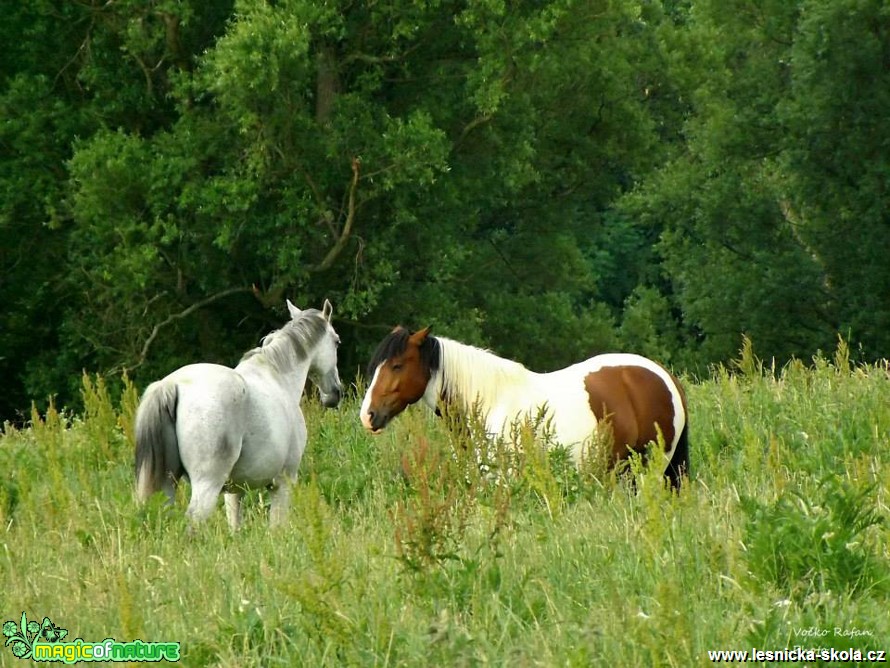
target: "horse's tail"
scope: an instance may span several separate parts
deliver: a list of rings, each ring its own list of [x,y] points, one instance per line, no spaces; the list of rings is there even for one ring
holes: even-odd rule
[[[176,384],[162,381],[149,385],[139,405],[135,419],[135,435],[136,443],[135,462],[136,494],[139,502],[144,503],[157,491],[168,487],[164,482],[177,480],[182,473],[176,430],[176,417],[178,393]]]
[[[685,421],[676,446],[664,474],[673,490],[679,490],[681,485],[681,479],[689,476],[689,457],[688,434],[688,422]]]

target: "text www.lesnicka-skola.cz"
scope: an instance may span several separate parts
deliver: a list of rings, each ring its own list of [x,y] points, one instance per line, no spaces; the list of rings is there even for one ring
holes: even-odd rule
[[[708,657],[712,662],[717,663],[727,662],[732,663],[757,662],[791,663],[802,662],[850,662],[883,663],[887,661],[887,652],[883,650],[837,649],[830,648],[810,649],[796,647],[796,648],[776,650],[766,650],[754,648],[750,650],[708,650]]]

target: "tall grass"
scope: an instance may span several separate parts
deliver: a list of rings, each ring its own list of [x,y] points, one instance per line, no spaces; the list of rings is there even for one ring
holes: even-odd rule
[[[270,531],[261,494],[249,495],[242,532],[230,534],[221,509],[196,535],[187,535],[184,517],[187,484],[171,509],[156,499],[141,509],[134,504],[132,422],[137,393],[130,387],[114,398],[100,380],[84,377],[84,414],[75,416],[53,407],[19,431],[7,425],[0,440],[0,568],[0,621],[49,616],[76,637],[181,641],[186,666],[366,665],[657,666],[709,665],[706,650],[803,647],[890,649],[888,494],[890,490],[890,374],[886,365],[854,366],[841,345],[835,357],[774,369],[757,359],[748,345],[734,367],[715,369],[712,379],[689,385],[693,479],[678,496],[666,491],[657,472],[637,470],[635,489],[592,466],[575,469],[560,448],[543,449],[521,434],[519,451],[487,448],[480,473],[479,436],[473,429],[450,432],[423,408],[411,408],[379,438],[363,433],[354,396],[337,411],[326,411],[311,399],[304,403],[311,437],[287,525]],[[0,647],[0,665],[16,665],[10,650]]]

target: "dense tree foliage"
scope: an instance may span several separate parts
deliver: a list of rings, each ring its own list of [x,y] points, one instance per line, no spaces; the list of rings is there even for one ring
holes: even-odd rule
[[[553,368],[598,351],[623,347],[651,354],[681,369],[696,370],[734,354],[744,332],[763,355],[783,360],[831,346],[840,331],[870,360],[887,354],[890,326],[890,218],[890,9],[879,0],[603,0],[419,2],[123,0],[33,0],[7,5],[0,31],[6,49],[0,76],[0,372],[4,379],[0,417],[13,418],[33,396],[71,400],[82,370],[132,374],[142,383],[196,358],[230,363],[283,318],[284,296],[307,306],[331,297],[344,341],[342,372],[349,378],[390,326],[432,324],[443,333],[494,348],[537,369]]]

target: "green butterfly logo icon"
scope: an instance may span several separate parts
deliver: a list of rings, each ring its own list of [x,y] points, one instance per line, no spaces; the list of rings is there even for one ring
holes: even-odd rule
[[[52,643],[61,642],[68,634],[68,630],[57,627],[48,617],[44,617],[40,631],[41,635],[47,642]]]

